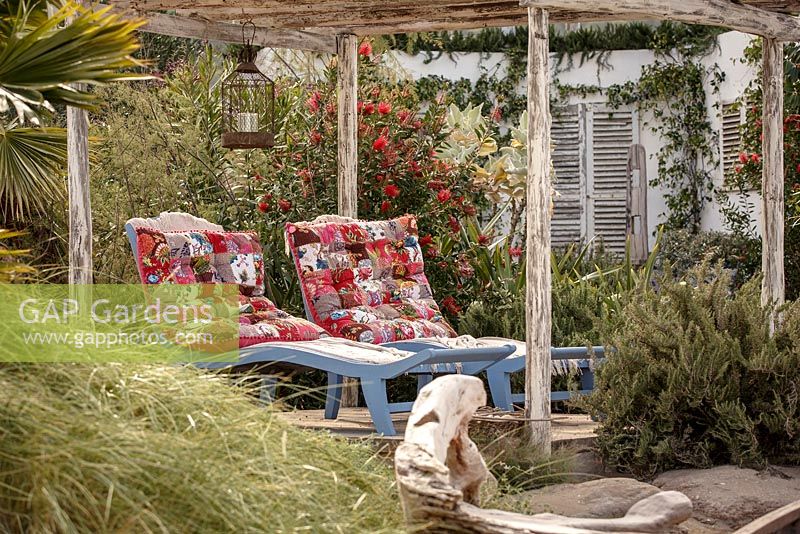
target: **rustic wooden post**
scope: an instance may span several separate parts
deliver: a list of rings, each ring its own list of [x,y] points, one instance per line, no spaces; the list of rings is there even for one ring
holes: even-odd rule
[[[528,7],[529,33],[528,62],[528,116],[526,210],[526,360],[525,414],[530,419],[531,442],[546,454],[550,453],[551,440],[550,427],[550,377],[551,314],[550,215],[551,205],[550,154],[549,67],[548,63],[549,45],[548,11],[538,8]]]
[[[764,38],[763,43],[763,139],[762,144],[763,158],[762,191],[763,213],[762,252],[762,305],[781,305],[785,300],[784,277],[784,157],[783,124],[783,83],[784,79],[783,44],[773,39]]]
[[[358,196],[357,165],[358,154],[357,150],[358,134],[357,103],[357,48],[358,44],[357,37],[352,34],[342,34],[337,36],[337,58],[338,122],[338,215],[357,219],[357,200]],[[357,406],[358,396],[357,380],[345,378],[341,402],[344,407]]]
[[[67,111],[68,183],[69,221],[69,271],[68,280],[70,284],[91,284],[93,267],[92,250],[92,226],[89,175],[88,140],[88,118],[86,110],[68,106]]]

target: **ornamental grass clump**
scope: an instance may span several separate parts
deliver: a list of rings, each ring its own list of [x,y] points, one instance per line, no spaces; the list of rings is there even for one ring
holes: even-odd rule
[[[665,275],[657,292],[642,292],[622,309],[619,326],[608,341],[616,348],[599,371],[596,393],[586,403],[601,420],[597,443],[606,462],[643,478],[668,469],[733,464],[763,468],[767,463],[800,463],[800,304],[792,301],[782,309],[782,322],[771,337],[769,311],[760,307],[760,287],[758,279],[750,281],[732,295],[730,275],[720,268],[713,270],[700,266],[682,282]]]
[[[0,407],[0,532],[289,532],[298,529],[321,532],[396,531],[403,524],[390,469],[367,448],[317,433],[291,428],[220,376],[200,373],[189,368],[107,365],[94,368],[76,365],[18,366],[0,367],[0,389],[4,397]]]

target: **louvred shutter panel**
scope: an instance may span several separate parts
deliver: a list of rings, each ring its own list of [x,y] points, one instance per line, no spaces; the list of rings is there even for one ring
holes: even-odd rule
[[[582,224],[584,213],[585,182],[582,178],[585,174],[584,163],[585,126],[584,115],[584,105],[557,108],[552,111],[551,139],[553,144],[552,160],[555,176],[553,182],[556,193],[551,223],[551,238],[553,247],[564,247],[582,239]]]

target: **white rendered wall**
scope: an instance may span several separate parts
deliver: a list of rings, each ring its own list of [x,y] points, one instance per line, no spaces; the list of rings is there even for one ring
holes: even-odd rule
[[[566,58],[557,66],[554,56],[551,62],[553,70],[552,76],[562,85],[590,85],[606,88],[612,85],[638,80],[642,67],[654,62],[655,56],[651,50],[613,51],[603,58],[605,66],[601,67],[595,57],[581,65],[579,55],[574,55],[571,69]],[[719,36],[717,46],[701,62],[709,68],[715,64],[726,74],[717,94],[713,94],[710,88],[706,89],[708,113],[715,131],[720,131],[720,104],[732,102],[740,96],[756,74],[753,69],[742,63],[743,52],[750,42],[751,36],[737,32],[729,32]],[[401,52],[393,52],[396,62],[414,79],[436,75],[455,81],[465,77],[474,83],[484,72],[501,77],[505,75],[505,58],[503,54],[483,54],[477,53],[443,54],[438,58],[428,62],[428,54],[411,56]],[[661,141],[644,122],[651,117],[640,117],[639,138],[648,155],[648,176],[651,180],[658,172],[655,156],[661,145]],[[664,199],[665,191],[649,187],[648,196],[648,225],[651,234],[663,219],[661,215],[667,210]],[[705,207],[702,218],[702,228],[708,230],[725,230],[718,205],[714,200]],[[585,97],[570,96],[568,104],[605,102],[605,96],[598,94]],[[753,218],[756,229],[760,227],[761,196],[754,192],[751,197],[757,208]],[[713,170],[715,185],[722,184],[722,164]],[[520,94],[524,94],[524,79],[519,88]]]

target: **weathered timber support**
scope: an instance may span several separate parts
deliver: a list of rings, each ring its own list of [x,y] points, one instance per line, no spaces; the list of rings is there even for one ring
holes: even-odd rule
[[[763,158],[762,191],[763,213],[762,250],[762,269],[763,275],[761,300],[763,306],[783,304],[785,299],[784,276],[784,179],[783,90],[784,72],[783,45],[772,39],[763,39],[763,139],[762,144]]]
[[[141,12],[140,15],[148,22],[139,31],[171,36],[203,39],[207,40],[241,44],[242,40],[242,28],[240,24],[224,22],[217,22],[195,18],[177,16],[160,13],[153,13]],[[258,46],[278,48],[288,48],[332,53],[336,53],[336,41],[333,36],[298,30],[285,30],[256,27],[253,37],[253,44]],[[114,10],[124,12],[122,8]]]
[[[595,16],[605,15],[616,20],[669,20],[693,24],[719,26],[783,41],[795,41],[800,39],[800,19],[790,15],[727,0],[682,0],[678,1],[650,0],[597,0],[592,2],[590,8]],[[521,5],[530,7],[581,12],[590,7],[584,0],[520,0]]]
[[[70,284],[91,284],[93,279],[92,236],[92,225],[89,174],[88,139],[88,116],[86,110],[68,106],[67,111],[68,184],[69,225],[69,271],[68,280]]]
[[[486,394],[480,378],[464,375],[448,375],[436,379],[422,389],[413,407],[406,430],[404,441],[395,452],[395,472],[403,511],[409,526],[425,525],[425,532],[471,532],[485,534],[559,533],[626,532],[664,532],[692,516],[692,503],[684,494],[672,491],[658,493],[633,505],[624,517],[613,519],[572,518],[551,514],[526,515],[479,507],[480,486],[488,476],[486,465],[476,445],[468,436],[468,425],[476,409],[486,403]]]
[[[358,61],[357,52],[358,40],[356,36],[351,34],[337,35],[337,60],[338,120],[338,215],[357,219],[358,180],[357,182],[358,138],[357,95],[357,69]],[[353,379],[345,379],[341,402],[343,407],[352,407],[357,405],[358,397],[357,385]]]
[[[546,454],[550,453],[551,440],[550,421],[550,376],[551,317],[550,212],[551,208],[550,151],[550,128],[551,120],[549,107],[548,12],[538,8],[529,8],[528,87],[528,115],[526,209],[526,356],[525,413],[530,422],[531,439],[533,444]]]

